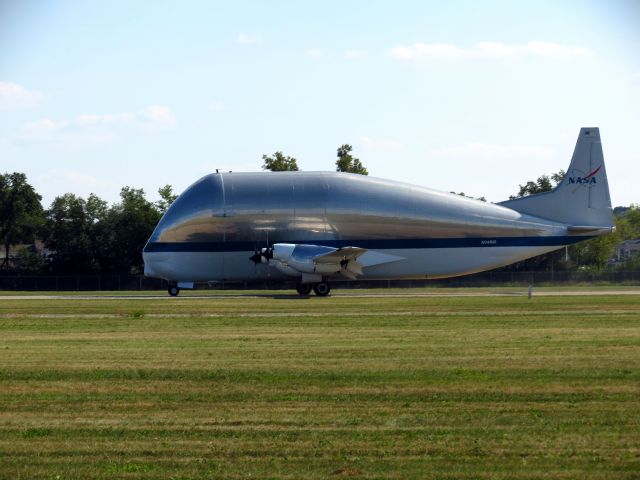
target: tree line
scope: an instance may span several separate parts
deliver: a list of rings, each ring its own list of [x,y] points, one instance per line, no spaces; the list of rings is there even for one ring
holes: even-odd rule
[[[47,210],[42,207],[41,197],[27,181],[26,175],[22,173],[0,174],[0,236],[5,254],[0,270],[4,272],[55,274],[140,274],[143,270],[141,251],[158,221],[176,197],[169,184],[157,190],[161,199],[154,203],[146,199],[144,190],[124,186],[120,193],[120,201],[110,205],[93,193],[85,199],[72,193],[66,193],[55,198]],[[26,245],[10,260],[11,246]],[[47,254],[41,255],[35,245],[40,240]]]
[[[25,173],[0,173],[0,238],[4,252],[0,273],[59,274],[140,274],[143,270],[141,251],[161,217],[177,197],[169,184],[158,189],[160,200],[153,202],[147,200],[144,190],[127,186],[121,189],[119,202],[110,204],[92,193],[86,199],[69,192],[56,197],[47,209],[42,207],[42,198],[28,182]],[[570,246],[567,251],[562,250],[539,256],[504,268],[506,270],[543,270],[600,269],[606,267],[615,247],[623,240],[640,238],[640,206],[616,207],[615,214],[616,232]],[[562,181],[565,172],[560,171],[550,176],[544,175],[535,180],[526,182],[513,198],[549,191]],[[343,144],[337,151],[336,170],[367,175],[368,171],[359,159],[353,156],[351,145]],[[275,171],[299,171],[296,159],[279,151],[271,155],[263,155],[263,169]],[[640,255],[637,255],[619,268],[640,269]],[[11,248],[20,244],[26,246],[12,255]],[[35,246],[40,241],[46,252],[43,256]]]
[[[368,171],[364,166],[360,160],[352,155],[353,146],[347,144],[343,144],[337,150],[337,160],[335,161],[336,171],[341,172],[351,173],[364,175],[368,175]],[[262,169],[273,171],[300,171],[297,163],[297,159],[293,157],[284,155],[282,151],[277,151],[270,156],[266,155],[262,156],[263,162]]]

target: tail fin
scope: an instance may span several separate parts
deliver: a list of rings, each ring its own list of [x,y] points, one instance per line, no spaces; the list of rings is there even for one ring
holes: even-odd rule
[[[569,224],[575,232],[600,229],[610,229],[613,225],[613,216],[607,178],[599,132],[599,128],[581,128],[570,165],[562,182],[552,191],[502,202],[501,205],[519,212],[544,218],[558,222]]]

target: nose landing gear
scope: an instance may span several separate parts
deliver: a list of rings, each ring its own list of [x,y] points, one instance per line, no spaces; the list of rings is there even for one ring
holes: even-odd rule
[[[174,285],[168,287],[168,294],[174,297],[178,296],[180,289],[178,286]]]

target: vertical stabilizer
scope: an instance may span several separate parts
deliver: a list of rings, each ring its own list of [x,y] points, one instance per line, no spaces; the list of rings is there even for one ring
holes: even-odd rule
[[[563,180],[553,191],[502,202],[501,205],[519,212],[575,226],[590,226],[602,228],[609,228],[613,226],[613,216],[607,178],[599,132],[599,128],[581,128],[570,165]]]

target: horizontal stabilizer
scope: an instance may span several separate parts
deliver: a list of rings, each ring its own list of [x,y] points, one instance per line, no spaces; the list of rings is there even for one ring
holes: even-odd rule
[[[608,233],[614,231],[616,227],[606,226],[608,227],[596,226],[590,226],[572,225],[567,227],[568,233]]]

